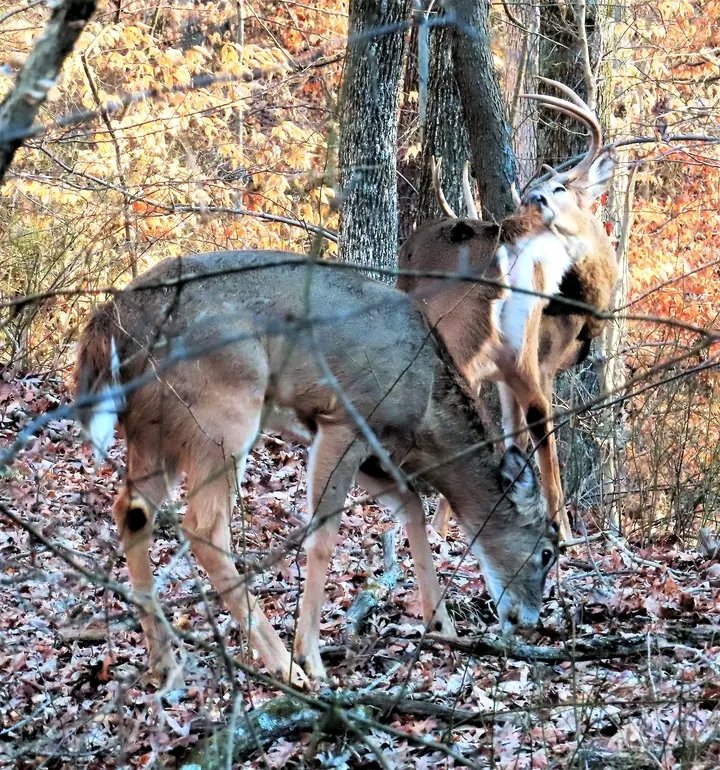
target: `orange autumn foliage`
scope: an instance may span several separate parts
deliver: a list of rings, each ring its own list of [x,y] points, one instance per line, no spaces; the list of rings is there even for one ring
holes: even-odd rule
[[[696,328],[720,334],[720,258],[717,247],[720,230],[720,154],[717,141],[696,141],[678,136],[717,137],[719,87],[717,50],[720,3],[714,0],[705,3],[673,2],[639,6],[626,37],[633,65],[621,86],[633,94],[627,134],[656,136],[657,145],[640,145],[632,160],[640,163],[635,174],[634,219],[630,238],[628,314],[650,317],[654,320],[628,322],[624,349],[630,376],[638,378],[649,372],[646,382],[635,387],[642,392],[626,404],[626,482],[629,493],[627,509],[646,512],[644,517],[692,534],[698,519],[714,515],[720,471],[720,383],[714,363],[720,352],[719,344],[706,345]],[[658,318],[670,319],[678,325],[663,324]],[[659,386],[647,389],[650,381]]]
[[[340,63],[293,72],[294,64],[343,51],[347,20],[345,7],[334,0],[321,0],[312,7],[270,2],[271,22],[247,12],[241,45],[234,4],[207,4],[191,15],[186,7],[129,5],[116,15],[114,5],[101,6],[63,68],[61,83],[51,93],[43,122],[77,111],[93,109],[123,93],[136,93],[148,88],[188,86],[196,75],[212,73],[233,77],[237,80],[133,102],[104,121],[97,118],[68,131],[51,128],[43,147],[30,143],[19,152],[5,186],[0,189],[0,264],[0,293],[13,296],[76,286],[119,286],[164,257],[213,249],[235,248],[308,249],[312,241],[303,224],[336,229],[337,215],[333,208],[333,167],[334,105],[327,97],[339,89]],[[95,297],[58,297],[49,322],[47,310],[28,306],[4,328],[12,343],[3,349],[0,362],[19,359],[27,367],[42,362],[62,365],[67,359],[67,346]],[[0,57],[21,63],[17,52],[27,52],[49,16],[45,5],[30,4],[22,16],[14,15],[0,31]],[[231,212],[236,208],[298,220],[296,227]],[[7,70],[0,74],[0,99],[10,88],[14,77]],[[0,0],[0,17],[13,5]]]

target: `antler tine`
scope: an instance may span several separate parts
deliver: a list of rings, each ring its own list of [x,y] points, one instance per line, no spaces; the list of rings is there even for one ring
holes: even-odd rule
[[[571,88],[562,82],[541,76],[537,76],[537,79],[541,82],[554,88],[564,94],[572,102],[577,106],[592,113],[592,111],[586,102]]]
[[[445,197],[441,187],[440,172],[442,161],[442,157],[433,157],[431,164],[431,174],[433,186],[441,209],[448,216],[455,219],[459,217],[456,214],[449,205]]]
[[[539,170],[533,176],[523,187],[518,194],[521,201],[525,194],[530,188],[543,182],[553,177],[561,176],[561,172],[559,172],[554,168],[548,164],[542,164]]]
[[[597,156],[602,145],[602,134],[600,124],[596,116],[579,96],[566,86],[555,81],[543,78],[542,80],[555,86],[568,96],[568,100],[543,94],[522,94],[521,97],[536,101],[546,107],[576,119],[588,127],[589,133],[589,146],[584,156],[575,167],[558,175],[565,181],[571,181],[587,171]]]
[[[475,219],[480,219],[472,194],[472,191],[469,176],[469,161],[465,161],[463,168],[462,181],[463,191],[468,217]]]

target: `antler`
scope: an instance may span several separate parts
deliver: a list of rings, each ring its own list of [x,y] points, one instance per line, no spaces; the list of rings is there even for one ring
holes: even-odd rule
[[[469,162],[465,161],[463,168],[462,181],[463,192],[467,211],[469,218],[476,219],[480,218],[474,202],[469,176]]]
[[[442,159],[443,158],[433,157],[431,164],[431,173],[433,186],[440,206],[443,212],[448,216],[452,218],[458,218],[456,214],[449,205],[442,190],[440,178],[440,174]]]
[[[540,81],[555,88],[568,98],[564,99],[544,94],[522,94],[522,98],[538,101],[541,105],[576,119],[587,126],[589,131],[589,147],[582,159],[572,168],[567,171],[560,173],[551,168],[552,173],[565,183],[570,182],[587,172],[598,155],[602,144],[602,136],[600,124],[598,118],[586,103],[573,90],[563,83],[548,78],[538,77]]]
[[[449,205],[442,190],[441,183],[441,171],[442,157],[433,157],[431,164],[431,173],[433,186],[440,206],[444,213],[451,218],[458,218],[457,215]],[[469,218],[480,219],[474,202],[469,177],[469,164],[467,160],[463,167],[462,186],[466,206]]]

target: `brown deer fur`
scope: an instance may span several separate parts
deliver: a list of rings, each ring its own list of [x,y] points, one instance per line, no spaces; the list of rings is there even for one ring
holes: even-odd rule
[[[557,536],[527,457],[514,447],[500,460],[492,453],[472,401],[440,342],[404,293],[325,263],[311,264],[298,256],[277,252],[227,252],[163,261],[94,313],[81,338],[75,376],[80,418],[103,453],[111,438],[106,423],[118,416],[128,448],[127,481],[113,507],[154,670],[177,681],[170,629],[156,602],[148,553],[155,511],[183,472],[187,475],[188,507],[182,526],[192,550],[269,670],[288,681],[303,685],[306,675],[324,676],[318,641],[324,583],[346,495],[354,479],[405,518],[426,623],[445,633],[453,633],[426,538],[423,507],[414,485],[422,481],[448,498],[483,568],[504,629],[534,625],[537,621],[545,578],[556,554]],[[312,515],[307,546],[307,575],[292,659],[237,570],[231,554],[230,514],[248,454],[261,427],[269,424],[309,438],[308,508]],[[395,483],[378,459],[378,441],[407,481],[406,489]],[[347,407],[348,400],[375,438],[361,430]]]
[[[509,268],[517,251],[534,249],[531,288],[536,292],[558,295],[550,301],[542,298],[517,303],[523,333],[522,344],[508,342],[500,315],[513,292],[494,286],[408,274],[398,277],[397,287],[411,294],[440,334],[458,368],[476,394],[482,381],[497,381],[500,392],[504,426],[509,441],[525,447],[524,424],[529,423],[538,450],[542,484],[550,510],[557,516],[563,538],[571,534],[564,507],[551,415],[552,387],[556,374],[582,361],[588,354],[590,340],[601,332],[605,321],[564,303],[564,299],[580,302],[597,311],[609,310],[617,278],[616,256],[603,226],[591,210],[592,199],[603,191],[615,165],[611,157],[601,156],[586,175],[557,189],[553,178],[530,189],[518,211],[498,224],[470,219],[446,218],[421,224],[399,251],[400,270],[462,274],[513,285]],[[447,525],[447,506],[441,506],[435,522],[441,530]],[[552,247],[534,246],[542,239]]]
[[[597,244],[606,241],[606,247],[585,255],[564,274],[556,298],[551,299],[542,309],[539,332],[538,355],[543,380],[551,386],[557,372],[566,370],[583,361],[589,353],[589,342],[602,332],[607,320],[567,305],[564,300],[581,303],[601,313],[609,312],[618,276],[617,261],[609,239],[598,237]],[[494,255],[498,247],[529,233],[531,222],[542,227],[536,215],[530,219],[514,215],[499,224],[471,219],[442,219],[423,223],[400,249],[399,264],[400,270],[437,272],[453,275],[469,266],[471,274],[495,282],[504,283],[504,276]],[[443,338],[456,365],[461,372],[468,372],[481,349],[497,340],[498,330],[491,322],[489,314],[477,310],[504,296],[506,290],[492,285],[403,274],[396,279],[398,288],[416,297],[424,312]],[[480,383],[473,378],[466,376],[472,387]]]

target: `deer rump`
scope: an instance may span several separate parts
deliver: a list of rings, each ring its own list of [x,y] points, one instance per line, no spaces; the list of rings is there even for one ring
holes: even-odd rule
[[[300,256],[278,252],[226,252],[164,261],[138,279],[112,302],[95,310],[81,340],[75,375],[80,417],[99,453],[105,453],[118,417],[128,444],[127,480],[113,507],[155,672],[173,683],[180,677],[171,648],[171,635],[154,597],[148,550],[155,511],[182,472],[187,473],[188,507],[182,527],[196,556],[268,668],[298,686],[325,674],[317,644],[325,578],[347,492],[354,480],[404,518],[416,569],[425,622],[443,633],[454,634],[434,568],[425,530],[423,503],[411,484],[406,488],[393,482],[391,465],[423,480],[450,500],[484,570],[505,631],[536,624],[546,575],[557,555],[557,537],[527,458],[515,449],[498,462],[486,444],[481,421],[441,345],[405,293],[328,264],[311,264]],[[311,442],[308,465],[308,508],[313,514],[308,550],[307,577],[292,658],[237,571],[231,555],[229,524],[233,498],[254,440],[262,426]]]

